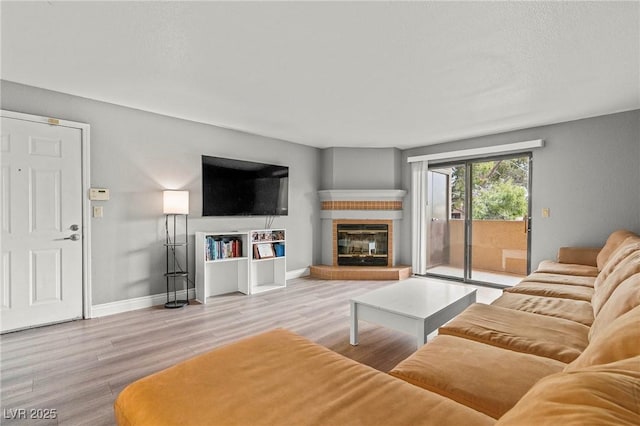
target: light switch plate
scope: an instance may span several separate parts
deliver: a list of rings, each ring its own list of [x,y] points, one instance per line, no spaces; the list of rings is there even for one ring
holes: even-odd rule
[[[110,198],[110,194],[109,189],[103,188],[90,188],[89,195],[90,200],[93,201],[108,201]]]
[[[543,218],[547,218],[550,217],[550,209],[548,208],[542,208],[542,216]]]
[[[93,206],[93,217],[96,218],[102,218],[103,216],[103,206]]]

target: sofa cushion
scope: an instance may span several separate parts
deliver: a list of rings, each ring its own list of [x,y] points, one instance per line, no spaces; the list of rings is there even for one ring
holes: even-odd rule
[[[605,244],[597,256],[596,260],[598,269],[602,270],[611,255],[625,239],[631,236],[635,235],[632,231],[624,230],[617,230],[610,234]]]
[[[602,329],[590,342],[580,356],[566,367],[566,371],[570,371],[599,364],[605,364],[640,355],[640,305],[619,317]]]
[[[615,290],[601,309],[590,330],[589,335],[590,341],[613,321],[617,318],[640,304],[640,272],[629,277],[619,284]]]
[[[367,425],[380,423],[413,425],[468,424],[491,425],[496,421],[492,418],[437,394],[429,392],[349,359],[285,330],[274,330],[232,344],[198,356],[160,372],[134,382],[120,393],[115,403],[115,415],[119,425],[286,425]]]
[[[598,269],[594,266],[575,264],[567,264],[549,260],[542,260],[535,272],[551,273],[558,274],[573,275],[595,277],[598,273]]]
[[[597,317],[600,311],[610,298],[620,284],[625,280],[636,273],[640,273],[640,249],[628,254],[623,260],[618,263],[616,268],[603,280],[597,280],[595,286],[595,291],[591,302],[593,306],[595,316]]]
[[[549,273],[539,272],[535,272],[522,279],[522,282],[527,282],[531,281],[536,282],[543,282],[556,284],[577,285],[589,287],[594,287],[595,276],[585,276],[569,275]]]
[[[548,297],[516,293],[505,292],[497,299],[490,304],[493,306],[499,306],[505,308],[514,309],[548,316],[562,318],[580,323],[590,327],[594,320],[593,308],[588,301]]]
[[[444,335],[439,335],[408,358],[392,369],[390,374],[422,388],[438,393],[495,418],[499,418],[515,404],[540,378],[562,371],[566,364],[556,360],[508,350],[462,338]]]
[[[515,286],[504,289],[504,292],[514,293],[518,293],[550,297],[562,298],[587,301],[590,302],[594,293],[594,288],[576,285],[558,284],[539,282],[526,281],[520,283]]]
[[[608,276],[615,271],[618,266],[627,256],[636,251],[640,250],[640,236],[633,235],[626,238],[613,252],[599,273],[593,286],[596,287],[602,282],[607,279]]]
[[[584,349],[588,343],[588,335],[589,327],[573,321],[495,306],[476,303],[472,305],[451,321],[439,329],[440,334],[450,335],[469,339],[520,352],[551,358],[566,363],[573,361]]]
[[[637,426],[640,422],[640,356],[610,364],[595,366],[590,368],[554,374],[541,380],[508,412],[497,422],[496,426],[549,425],[575,426],[596,425]]]

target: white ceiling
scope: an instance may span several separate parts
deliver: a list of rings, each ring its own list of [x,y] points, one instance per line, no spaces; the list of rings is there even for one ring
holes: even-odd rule
[[[61,2],[53,0],[48,2],[1,2],[1,79],[12,81],[145,110],[318,147],[393,147],[406,148],[640,108],[640,2],[131,2]]]

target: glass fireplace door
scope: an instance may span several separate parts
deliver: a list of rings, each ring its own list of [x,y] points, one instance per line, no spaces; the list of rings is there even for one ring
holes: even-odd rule
[[[388,266],[388,225],[384,224],[337,224],[338,265],[365,266]]]

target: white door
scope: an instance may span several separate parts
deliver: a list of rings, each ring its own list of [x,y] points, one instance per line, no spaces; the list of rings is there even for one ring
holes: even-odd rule
[[[2,260],[0,264],[0,308],[2,332],[68,320],[82,317],[83,308],[82,261],[82,146],[80,129],[1,117],[1,151],[2,161],[1,186]]]

